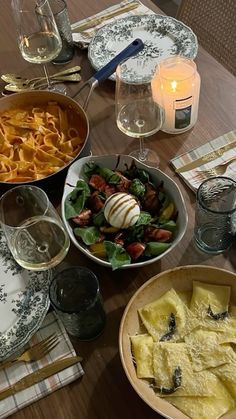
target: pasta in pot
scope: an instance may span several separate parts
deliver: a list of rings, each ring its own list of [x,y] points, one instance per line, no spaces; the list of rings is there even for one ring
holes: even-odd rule
[[[75,127],[71,126],[69,112],[58,105],[58,102],[48,102],[46,106],[42,107],[37,107],[29,106],[10,109],[5,111],[0,114],[0,181],[5,182],[26,182],[41,179],[56,172],[73,160],[82,148],[84,141]]]

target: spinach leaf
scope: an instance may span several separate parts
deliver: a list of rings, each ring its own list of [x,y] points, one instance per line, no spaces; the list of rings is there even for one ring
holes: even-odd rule
[[[177,228],[176,222],[172,220],[170,220],[168,221],[163,223],[162,225],[162,223],[157,227],[173,232],[175,232]]]
[[[141,225],[136,225],[135,223],[135,225],[127,229],[127,235],[126,240],[127,244],[138,241],[141,242],[143,241],[144,235],[144,227],[141,223]]]
[[[90,227],[81,228],[79,227],[74,229],[74,233],[76,236],[81,238],[83,242],[87,245],[90,245],[96,243],[100,236],[100,232],[99,231],[96,227],[92,226]]]
[[[80,214],[80,213],[84,207],[85,203],[86,200],[90,193],[90,191],[89,187],[85,181],[81,180],[79,180],[76,185],[76,186],[70,194],[66,197],[65,202],[65,216],[67,220],[68,220],[75,217]]]
[[[99,167],[98,172],[99,175],[103,177],[108,184],[114,185],[119,184],[120,180],[121,182],[121,177],[113,171],[111,169]]]
[[[129,192],[135,196],[139,198],[142,198],[144,196],[145,192],[145,187],[144,185],[139,179],[135,178],[132,182],[129,188]]]
[[[96,227],[100,227],[104,225],[106,222],[106,220],[104,215],[104,211],[103,209],[101,210],[97,213],[93,214],[93,223]]]
[[[86,165],[83,166],[83,170],[84,174],[87,178],[90,178],[93,174],[98,173],[99,166],[93,161],[90,161],[84,164]]]
[[[140,211],[140,214],[138,219],[136,223],[135,222],[135,226],[144,225],[151,223],[152,219],[152,218],[151,214],[145,211]]]
[[[149,257],[154,256],[156,256],[162,253],[168,249],[171,245],[171,243],[152,242],[148,242],[146,246],[145,253],[145,255]]]
[[[108,259],[112,266],[112,270],[115,270],[122,266],[126,264],[130,264],[131,263],[131,259],[130,257],[123,247],[119,245],[109,241],[104,241],[106,251]]]

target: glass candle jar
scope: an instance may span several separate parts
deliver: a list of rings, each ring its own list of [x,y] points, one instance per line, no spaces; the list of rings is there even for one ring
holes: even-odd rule
[[[164,110],[164,121],[161,130],[168,133],[178,134],[186,131],[192,128],[196,123],[198,115],[198,108],[200,88],[200,77],[196,65],[193,60],[179,56],[175,56],[162,60],[159,64],[153,82],[152,88],[154,97],[157,103],[162,101]]]

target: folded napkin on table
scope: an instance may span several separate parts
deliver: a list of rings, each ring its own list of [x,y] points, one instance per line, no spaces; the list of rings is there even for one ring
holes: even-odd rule
[[[204,170],[213,168],[218,165],[229,161],[234,158],[235,159],[227,168],[224,175],[233,179],[236,181],[236,129],[215,139],[201,146],[179,156],[172,159],[170,163],[181,177],[192,190],[196,191],[198,187],[203,181],[210,176],[200,172]],[[197,175],[201,174],[201,176]]]
[[[30,343],[32,345],[52,334],[56,333],[59,337],[59,343],[48,355],[38,362],[28,363],[20,362],[0,371],[0,391],[8,387],[12,384],[19,380],[24,376],[29,374],[53,362],[60,358],[65,358],[77,355],[76,354],[63,325],[53,312],[50,312],[46,317],[41,327],[31,340]],[[1,401],[0,402],[0,418],[5,418],[15,412],[39,399],[81,377],[84,373],[80,363],[77,363],[46,379],[20,392]]]
[[[110,7],[106,9],[101,12],[72,24],[71,27],[72,31],[72,35],[74,43],[83,48],[86,48],[89,44],[92,38],[87,37],[82,34],[90,34],[97,30],[101,27],[115,20],[129,16],[135,15],[154,14],[154,12],[142,4],[139,0],[135,1],[137,3],[137,7],[129,11],[125,11],[118,15],[112,17],[108,19],[104,22],[98,24],[89,29],[83,31],[82,33],[76,32],[76,29],[83,25],[93,21],[95,18],[99,18],[104,16],[110,13],[115,12],[123,6],[128,5],[135,2],[132,0],[127,0]]]

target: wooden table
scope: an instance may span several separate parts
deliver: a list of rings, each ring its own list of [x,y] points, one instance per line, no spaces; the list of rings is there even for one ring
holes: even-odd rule
[[[51,418],[62,419],[108,419],[135,418],[156,419],[161,417],[145,404],[132,388],[123,371],[119,355],[118,342],[119,324],[126,304],[137,289],[152,276],[162,271],[182,265],[203,264],[219,267],[234,271],[236,267],[235,245],[224,255],[212,257],[197,250],[192,242],[193,232],[195,197],[193,193],[170,168],[169,161],[174,156],[196,147],[235,128],[236,112],[236,79],[200,46],[196,61],[202,81],[198,122],[192,130],[176,136],[159,132],[147,140],[147,144],[158,152],[161,160],[160,168],[174,179],[182,191],[187,207],[189,222],[186,234],[180,245],[160,261],[145,268],[113,272],[93,263],[72,246],[65,262],[71,264],[84,265],[95,271],[99,278],[107,316],[107,324],[103,335],[91,343],[78,343],[74,346],[84,358],[83,365],[85,374],[83,378],[57,391],[13,415],[13,419]],[[137,145],[136,140],[129,139],[118,130],[115,123],[114,100],[114,82],[108,80],[94,92],[87,111],[89,116],[93,154],[128,153]],[[21,57],[16,44],[16,37],[9,0],[1,0],[0,27],[0,73],[20,72],[24,76],[40,75],[42,70],[39,66],[27,63]],[[116,4],[116,0],[101,0],[97,1],[67,0],[71,23],[100,11],[109,5]],[[87,53],[78,49],[72,62],[66,66],[81,64],[83,80],[87,80],[94,72],[87,59]],[[144,3],[154,10],[160,12],[150,0],[144,0]],[[55,67],[49,66],[50,71],[56,71]],[[74,85],[69,92],[75,90]]]

